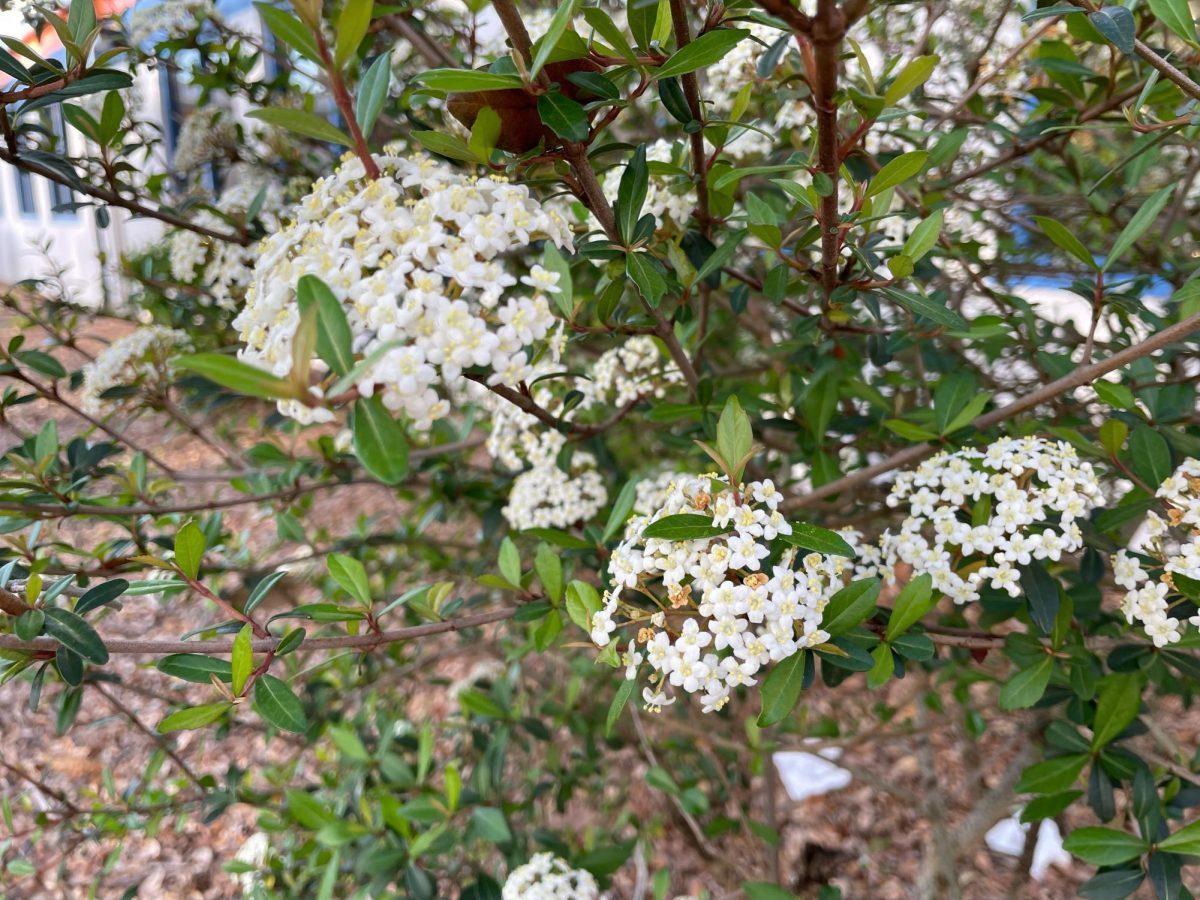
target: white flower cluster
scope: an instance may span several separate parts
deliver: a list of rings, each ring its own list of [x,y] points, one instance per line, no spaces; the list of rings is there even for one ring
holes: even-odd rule
[[[195,30],[204,19],[215,15],[215,0],[162,0],[152,5],[143,2],[138,4],[130,16],[128,27],[131,43],[139,46],[154,38],[178,38]]]
[[[197,109],[186,119],[180,129],[175,148],[172,165],[175,172],[184,173],[217,159],[227,156],[238,147],[238,137],[236,123],[228,110],[216,107]]]
[[[1140,623],[1158,648],[1181,640],[1183,625],[1177,617],[1170,615],[1174,603],[1167,598],[1170,593],[1177,593],[1174,575],[1200,581],[1200,459],[1188,458],[1159,487],[1155,495],[1167,505],[1166,519],[1155,512],[1147,513],[1146,524],[1148,532],[1147,554],[1161,565],[1162,572],[1155,582],[1138,558],[1122,549],[1113,557],[1114,581],[1127,590],[1121,608],[1129,624]],[[1189,617],[1188,622],[1200,629],[1200,613]],[[1184,535],[1181,540],[1173,538],[1172,529]]]
[[[607,571],[611,584],[602,608],[591,619],[591,638],[598,646],[608,647],[619,625],[637,626],[637,635],[629,639],[622,657],[628,679],[635,679],[644,660],[652,670],[642,698],[653,712],[674,701],[672,688],[701,694],[705,713],[725,706],[734,687],[754,684],[761,668],[830,639],[820,626],[825,605],[842,586],[851,566],[849,560],[812,553],[799,558],[795,548],[788,548],[772,563],[770,543],[778,536],[790,534],[792,529],[778,508],[783,496],[769,480],[750,483],[733,490],[724,478],[712,475],[680,476],[671,486],[663,503],[648,516],[636,516],[628,522],[622,543],[613,551]],[[698,515],[710,520],[713,527],[729,530],[715,537],[677,541],[643,536],[649,524],[675,515]],[[624,600],[626,592],[636,596],[637,603]]]
[[[373,360],[357,373],[356,385],[361,396],[379,393],[387,409],[407,415],[417,429],[424,430],[450,410],[444,395],[470,366],[486,369],[488,383],[518,384],[532,375],[531,349],[547,338],[556,320],[548,304],[559,276],[535,265],[523,272],[505,256],[546,238],[562,248],[571,243],[568,221],[552,206],[540,204],[526,188],[496,177],[472,178],[428,157],[376,156],[381,178],[368,179],[360,159],[347,155],[333,175],[320,179],[294,211],[293,222],[264,240],[245,306],[235,323],[245,344],[241,358],[282,376],[291,369],[291,344],[300,318],[294,289],[306,273],[319,277],[342,303],[353,334],[353,352]],[[291,401],[279,404],[282,413],[304,421],[329,420],[332,414]]]
[[[259,253],[256,247],[210,238],[191,230],[179,229],[169,237],[169,259],[172,275],[176,280],[187,283],[200,282],[207,290],[207,294],[217,306],[231,310],[236,309],[252,279]],[[284,206],[283,191],[278,184],[254,176],[229,186],[219,199],[219,206],[228,215],[235,217],[246,214],[261,192],[263,195],[257,217],[267,232],[277,231]],[[208,210],[201,210],[193,219],[194,224],[218,230],[229,230],[229,222]]]
[[[185,333],[162,326],[140,327],[115,341],[107,347],[91,362],[84,367],[81,408],[90,415],[96,416],[108,412],[109,404],[99,396],[114,386],[134,384],[145,379],[158,378],[167,372],[169,358],[188,344],[190,339]]]
[[[502,900],[599,900],[599,888],[593,876],[585,870],[571,868],[568,863],[548,851],[534,855],[527,863],[514,869],[509,875],[502,889]]]
[[[1021,595],[1019,567],[1035,560],[1056,560],[1083,547],[1078,519],[1086,517],[1102,498],[1099,482],[1090,463],[1080,461],[1070,444],[1037,438],[1001,438],[982,452],[971,448],[937,454],[913,471],[899,474],[887,500],[888,506],[905,508],[909,514],[896,533],[885,531],[877,546],[863,547],[860,575],[881,574],[894,582],[896,564],[908,563],[916,574],[930,573],[935,589],[961,604],[978,599],[985,583],[1016,597]]]
[[[570,472],[563,471],[556,462],[567,443],[566,435],[502,399],[490,395],[484,402],[492,411],[492,428],[486,445],[493,458],[511,472],[530,466],[514,480],[503,514],[513,528],[522,529],[547,527],[560,528],[592,518],[607,503],[607,492],[594,455],[577,450],[570,459]],[[662,398],[672,385],[683,382],[678,368],[664,357],[653,337],[641,335],[628,338],[622,345],[604,352],[595,362],[591,378],[578,388],[584,397],[569,413],[576,422],[582,414],[613,406],[622,407],[643,397]],[[532,399],[544,409],[563,419],[562,399],[555,392],[557,386],[571,383],[564,379],[544,379],[531,388]],[[549,374],[556,369],[544,363],[538,366],[536,376]]]
[[[659,139],[647,147],[646,162],[670,164],[680,169],[679,176],[674,176],[651,172],[648,181],[647,192],[642,211],[653,215],[661,227],[683,227],[689,219],[696,204],[694,185],[681,167],[675,144],[664,139]],[[616,203],[624,167],[615,167],[606,171],[603,183],[603,190],[610,203]]]

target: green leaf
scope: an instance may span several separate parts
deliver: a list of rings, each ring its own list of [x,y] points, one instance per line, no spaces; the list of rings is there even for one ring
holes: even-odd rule
[[[946,434],[950,424],[978,393],[978,385],[973,375],[967,372],[955,371],[942,377],[934,391],[934,410],[936,423],[939,434]]]
[[[1091,385],[1101,401],[1115,408],[1136,411],[1136,400],[1134,394],[1126,385],[1102,380],[1098,380]]]
[[[838,533],[828,529],[802,522],[789,523],[792,529],[790,534],[780,534],[780,539],[789,544],[827,555],[832,555],[853,558],[857,555],[849,543]]]
[[[357,559],[343,554],[335,553],[329,556],[327,563],[328,570],[334,579],[344,590],[365,607],[370,607],[372,603],[372,597],[367,574],[363,564]]]
[[[881,168],[871,181],[866,194],[868,199],[902,183],[918,174],[925,166],[929,157],[929,153],[925,151],[912,151],[900,155],[893,159]]]
[[[637,65],[636,55],[620,29],[603,9],[586,6],[580,11],[586,21],[608,45],[632,65]]]
[[[158,725],[156,730],[160,733],[166,733],[184,730],[193,730],[209,725],[222,717],[228,710],[232,709],[232,705],[226,702],[218,702],[209,704],[181,709],[167,716]]]
[[[502,811],[498,809],[486,807],[478,807],[471,811],[471,830],[484,840],[497,845],[506,844],[512,842],[512,834]]]
[[[334,62],[337,69],[341,70],[356,52],[367,32],[372,18],[373,0],[343,0],[336,24],[336,33],[334,55]]]
[[[387,99],[391,75],[391,57],[389,53],[382,53],[375,60],[360,80],[357,93],[355,115],[364,136],[369,137]]]
[[[295,398],[295,390],[289,381],[245,363],[233,357],[217,353],[202,353],[177,358],[172,362],[176,368],[194,372],[221,386],[243,395],[271,399]]]
[[[1172,833],[1166,838],[1158,842],[1157,846],[1161,850],[1184,855],[1200,855],[1200,820],[1187,825]]]
[[[717,449],[724,458],[728,469],[735,482],[740,481],[741,472],[736,470],[740,461],[744,459],[751,450],[753,439],[751,424],[736,395],[731,395],[726,401],[717,425]]]
[[[1131,724],[1137,716],[1141,706],[1141,679],[1136,673],[1113,673],[1105,678],[1099,690],[1091,747],[1095,750],[1107,745]]]
[[[297,301],[302,315],[307,313],[310,308],[316,306],[317,338],[317,354],[337,375],[345,375],[353,367],[352,334],[343,306],[324,282],[315,276],[303,275],[297,285]]]
[[[1066,790],[1073,785],[1086,765],[1092,759],[1091,754],[1071,754],[1067,756],[1059,756],[1034,764],[1021,773],[1021,780],[1016,783],[1016,793],[1055,793]]]
[[[939,209],[923,220],[915,227],[903,246],[902,253],[915,263],[925,255],[936,245],[944,223],[944,212]]]
[[[645,526],[642,532],[642,538],[655,538],[670,541],[681,541],[709,539],[729,532],[733,526],[718,527],[714,525],[711,517],[698,514],[677,514],[663,517]]]
[[[1148,5],[1156,18],[1184,40],[1194,46],[1196,42],[1196,30],[1195,21],[1190,8],[1188,0],[1148,0]]]
[[[636,680],[626,679],[621,684],[615,693],[606,717],[606,727],[605,731],[606,737],[610,735],[625,706],[636,689],[637,684]]]
[[[1159,486],[1171,473],[1171,458],[1170,449],[1165,439],[1156,431],[1148,425],[1141,424],[1134,428],[1129,443],[1129,456],[1136,474],[1152,488]]]
[[[241,696],[253,668],[252,651],[252,628],[248,622],[239,632],[234,640],[230,665],[232,689],[235,696]]]
[[[1020,573],[1020,585],[1026,596],[1031,618],[1043,633],[1049,634],[1053,631],[1061,600],[1061,596],[1059,583],[1047,570],[1043,561],[1034,559],[1029,564],[1018,566]]]
[[[271,3],[259,2],[254,4],[266,25],[273,35],[292,47],[303,56],[314,63],[321,64],[320,55],[310,29],[296,17]]]
[[[748,900],[795,900],[795,895],[777,885],[766,882],[745,882],[742,886]]]
[[[881,288],[881,293],[916,315],[924,317],[935,323],[956,330],[966,330],[967,322],[956,312],[927,296],[890,287]]]
[[[76,602],[74,609],[75,614],[81,615],[107,604],[119,597],[129,588],[128,580],[117,578],[94,586],[86,591]]]
[[[77,44],[82,44],[96,25],[96,20],[94,0],[71,0],[67,22],[68,31]]]
[[[70,650],[82,657],[98,664],[108,663],[109,654],[97,632],[84,619],[72,612],[56,607],[49,607],[44,610],[45,617],[44,632]]]
[[[523,88],[524,84],[519,76],[464,69],[434,69],[417,75],[414,80],[432,90],[451,92],[479,92]]]
[[[471,151],[482,164],[488,164],[494,151],[502,129],[500,114],[487,105],[479,109],[469,135],[468,146]]]
[[[825,610],[821,627],[831,635],[835,637],[851,630],[865,620],[874,612],[875,604],[881,589],[881,583],[876,577],[854,581],[837,592],[830,600]]]
[[[1055,220],[1044,216],[1033,216],[1034,220],[1052,242],[1068,253],[1086,264],[1093,269],[1100,270],[1092,254],[1091,254],[1073,232]]]
[[[501,573],[511,585],[521,586],[521,565],[518,551],[511,538],[507,537],[501,542],[498,559],[498,566]]]
[[[470,149],[467,143],[457,136],[431,131],[413,131],[412,136],[415,140],[429,151],[451,159],[473,163],[480,161],[474,151]]]
[[[741,243],[749,232],[749,229],[741,229],[731,233],[721,245],[715,249],[699,268],[696,275],[696,282],[702,281],[722,268],[732,259]]]
[[[1145,873],[1139,866],[1133,866],[1099,872],[1079,887],[1079,896],[1088,900],[1120,900],[1132,896],[1145,879]],[[1081,8],[1075,7],[1072,12],[1082,12]]]
[[[362,741],[356,733],[348,728],[340,726],[331,726],[328,733],[332,741],[342,755],[354,761],[363,762],[369,761],[371,757]]]
[[[198,576],[201,563],[206,547],[206,541],[203,533],[194,521],[188,521],[177,533],[174,544],[175,562],[184,576],[190,580],[195,580]]]
[[[289,131],[324,142],[339,144],[349,148],[354,146],[352,139],[326,119],[316,114],[303,110],[278,107],[247,111],[246,116]]]
[[[658,79],[683,75],[713,64],[723,59],[733,47],[751,34],[749,30],[720,28],[702,35],[676,52],[658,68],[654,76]]]
[[[540,544],[537,549],[534,562],[534,568],[545,592],[556,604],[563,599],[563,574],[561,561],[558,554],[547,544]]]
[[[1000,708],[1006,710],[1029,708],[1038,701],[1044,693],[1053,670],[1054,661],[1052,657],[1047,656],[1031,667],[1017,673],[1002,687],[999,698]]]
[[[636,501],[638,478],[630,478],[625,484],[614,502],[602,535],[602,541],[606,543],[624,526]]]
[[[378,394],[368,398],[361,398],[355,402],[353,421],[353,446],[355,455],[369,474],[385,484],[394,485],[404,480],[408,471],[408,446],[403,428],[386,409]]]
[[[243,607],[243,611],[248,617],[266,597],[274,586],[287,575],[287,571],[277,571],[261,579],[255,586],[249,595]]]
[[[867,674],[868,687],[874,689],[880,687],[892,678],[895,670],[895,659],[890,646],[885,643],[880,643],[874,649],[871,654],[874,664]]]
[[[201,654],[179,653],[163,657],[156,663],[156,667],[160,672],[195,684],[211,684],[211,676],[215,675],[222,681],[228,683],[232,682],[232,669],[229,661]]]
[[[538,46],[533,58],[530,70],[530,79],[534,80],[558,44],[563,35],[575,17],[580,0],[568,0],[559,5],[552,18],[546,33],[539,39]]]
[[[890,642],[905,632],[928,613],[935,601],[932,590],[932,578],[928,573],[913,578],[906,584],[897,597],[887,625],[885,637]]]
[[[566,608],[569,618],[584,631],[590,631],[592,616],[602,608],[600,596],[594,586],[579,580],[574,580],[567,586],[566,597]]]
[[[542,266],[548,271],[560,275],[557,284],[558,292],[552,295],[554,302],[565,319],[570,319],[573,312],[573,282],[569,263],[558,248],[552,242],[547,241],[543,250]]]
[[[586,141],[590,131],[587,114],[582,105],[568,97],[560,91],[553,90],[538,97],[537,109],[540,120],[563,140],[576,143]]]
[[[1063,843],[1064,849],[1080,859],[1091,864],[1101,866],[1112,866],[1135,858],[1147,852],[1150,846],[1141,838],[1124,832],[1102,827],[1085,827],[1076,829],[1067,836]]]
[[[648,253],[638,252],[629,252],[626,256],[626,271],[629,278],[634,282],[645,301],[652,307],[657,308],[667,289],[666,281],[652,261],[652,257]]]
[[[917,56],[900,72],[887,88],[884,95],[885,106],[894,106],[900,100],[907,96],[927,81],[932,74],[939,60],[939,56],[933,55]]]
[[[42,609],[32,608],[24,611],[18,616],[14,625],[14,632],[20,640],[31,641],[43,633],[46,615]]]
[[[1111,264],[1124,255],[1155,221],[1177,187],[1173,184],[1154,192],[1142,205],[1118,236],[1101,269],[1106,272]],[[1114,7],[1122,11],[1132,19],[1131,13],[1121,7]],[[1105,8],[1102,12],[1106,12],[1110,8]]]
[[[1127,55],[1133,55],[1135,51],[1136,28],[1134,18],[1130,10],[1118,5],[1106,6],[1087,15],[1091,24],[1107,39]]]
[[[786,657],[775,665],[762,683],[761,690],[761,710],[757,721],[758,727],[766,727],[779,723],[789,716],[798,702],[803,685],[806,663],[805,651],[801,650],[790,656]]]
[[[253,706],[264,720],[278,729],[295,733],[303,733],[307,728],[308,722],[301,703],[286,683],[274,676],[263,674],[255,681]]]
[[[616,209],[617,222],[620,235],[627,245],[632,243],[637,230],[637,226],[647,194],[649,174],[646,156],[646,144],[640,144],[625,169],[620,180]]]

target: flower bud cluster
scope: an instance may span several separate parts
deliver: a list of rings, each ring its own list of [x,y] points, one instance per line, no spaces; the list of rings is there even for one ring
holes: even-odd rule
[[[606,569],[611,588],[605,594],[603,607],[590,619],[592,641],[603,648],[611,643],[619,626],[637,630],[625,643],[626,678],[635,679],[644,661],[650,668],[649,684],[642,692],[647,708],[656,711],[673,701],[673,689],[701,694],[704,712],[722,708],[737,685],[753,685],[763,667],[830,639],[820,625],[827,601],[842,587],[850,568],[849,560],[812,553],[800,557],[795,547],[779,551],[771,542],[793,530],[778,508],[783,496],[769,480],[731,487],[726,478],[712,475],[677,477],[660,506],[647,516],[633,516]],[[647,527],[666,517],[685,514],[703,517],[725,532],[714,537],[679,541],[644,536]]]
[[[885,531],[877,544],[863,547],[859,577],[878,573],[894,582],[896,565],[906,563],[918,574],[930,573],[935,590],[961,604],[978,599],[984,585],[1007,591],[1013,598],[1021,595],[1019,567],[1040,560],[1055,561],[1082,548],[1082,534],[1078,523],[1102,500],[1100,485],[1090,463],[1080,460],[1070,444],[1034,438],[1000,438],[984,451],[968,448],[940,453],[921,464],[915,471],[899,474],[886,502],[909,513],[897,532]]]
[[[294,212],[293,222],[264,240],[245,307],[235,323],[245,344],[241,358],[283,377],[291,370],[292,341],[300,318],[295,287],[304,274],[321,278],[342,304],[352,332],[352,352],[372,361],[356,372],[355,384],[361,396],[380,394],[384,407],[407,416],[417,430],[425,430],[450,410],[447,396],[466,368],[483,368],[489,383],[518,384],[533,374],[532,350],[546,339],[556,320],[549,307],[559,276],[536,265],[526,268],[508,257],[545,238],[564,248],[572,242],[568,221],[553,206],[540,203],[526,188],[499,177],[474,178],[423,155],[407,157],[384,154],[375,158],[382,177],[368,179],[361,161],[348,155],[333,175],[320,179]],[[294,401],[279,405],[282,413],[311,422],[315,414]]]
[[[1123,548],[1113,558],[1114,581],[1127,590],[1121,608],[1129,624],[1140,623],[1158,648],[1181,640],[1183,624],[1178,617],[1171,615],[1172,610],[1181,603],[1179,577],[1200,581],[1200,460],[1188,457],[1159,487],[1155,496],[1166,504],[1166,517],[1152,511],[1146,515],[1147,545],[1144,552],[1159,574],[1156,581],[1139,558]],[[1190,616],[1186,621],[1200,629],[1200,613]]]
[[[168,373],[168,359],[190,343],[190,339],[184,332],[157,325],[140,327],[110,344],[91,362],[84,367],[81,406],[88,415],[97,416],[110,411],[112,404],[100,396],[115,386],[131,385],[150,380],[160,380]]]

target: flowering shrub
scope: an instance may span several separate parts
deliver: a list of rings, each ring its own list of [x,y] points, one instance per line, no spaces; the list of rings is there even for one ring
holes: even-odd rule
[[[0,684],[7,693],[0,856],[15,895],[129,893],[147,858],[215,821],[237,840],[154,868],[142,893],[418,897],[1014,896],[1043,875],[1047,895],[1184,897],[1200,844],[1200,766],[1194,757],[1200,614],[1200,439],[1197,393],[1200,36],[1186,0],[926,4],[845,0],[416,3],[182,0],[136,3],[10,3],[33,34],[0,50],[0,158],[19,194],[3,205],[1,256],[45,221],[44,271],[4,288],[0,415],[8,436],[0,483]],[[1023,825],[1055,820],[1076,863],[1046,874],[1030,838],[1018,862],[981,861],[990,828],[1017,809]],[[785,800],[776,766],[790,748],[861,782],[818,816]],[[101,774],[65,777],[75,747]],[[808,794],[817,776],[790,772],[781,781]],[[78,854],[108,842],[105,864]]]

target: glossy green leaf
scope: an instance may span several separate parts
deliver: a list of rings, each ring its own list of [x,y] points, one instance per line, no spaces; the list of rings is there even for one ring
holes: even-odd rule
[[[867,619],[875,611],[875,604],[881,589],[881,583],[876,577],[854,581],[837,592],[830,600],[825,609],[821,627],[833,637],[846,633]]]
[[[806,663],[804,650],[801,650],[775,664],[761,684],[761,710],[757,721],[758,727],[768,727],[782,721],[790,715],[798,702],[803,686]]]
[[[1124,832],[1102,827],[1085,827],[1073,830],[1063,842],[1064,849],[1080,859],[1093,865],[1108,866],[1115,865],[1138,857],[1149,849],[1148,844],[1141,838]]]
[[[780,534],[780,539],[789,544],[808,550],[824,554],[852,558],[856,557],[856,553],[849,543],[837,532],[811,524],[800,522],[791,522],[791,534]]]
[[[300,702],[287,684],[281,680],[269,674],[263,674],[255,681],[253,706],[264,720],[280,730],[302,734],[307,728],[307,718]]]
[[[924,169],[929,157],[929,153],[925,151],[911,151],[900,155],[890,161],[872,178],[866,193],[867,198],[876,196],[889,189],[897,186],[916,175]]]
[[[372,596],[368,577],[364,565],[357,559],[343,554],[335,553],[329,556],[327,566],[331,576],[352,597],[364,606],[369,607],[372,603]]]
[[[733,47],[751,34],[748,30],[722,28],[703,34],[676,52],[658,68],[655,74],[657,78],[673,77],[689,73],[713,64],[723,59]]]
[[[663,517],[645,526],[641,536],[646,539],[653,538],[670,541],[704,540],[733,531],[733,525],[714,526],[711,517],[699,514],[678,514]]]
[[[230,665],[232,689],[235,696],[241,696],[244,688],[253,668],[252,651],[252,627],[247,623],[234,639]]]
[[[333,143],[352,148],[354,144],[350,137],[326,119],[318,115],[304,110],[279,107],[271,107],[247,112],[246,116],[306,137],[329,143]]]
[[[174,544],[175,562],[184,576],[191,580],[195,580],[198,576],[201,563],[206,547],[206,541],[203,533],[194,521],[188,521],[177,533]]]
[[[403,481],[408,474],[408,445],[403,428],[386,408],[378,394],[368,398],[359,398],[355,403],[353,419],[353,446],[355,455],[369,474],[385,484],[394,485]]]
[[[72,612],[56,607],[49,607],[44,610],[45,617],[44,632],[81,657],[102,665],[108,661],[109,655],[98,633],[81,617]]]
[[[158,724],[157,729],[159,733],[167,733],[184,730],[193,730],[204,727],[218,720],[233,706],[225,701],[197,706],[181,709],[167,716]]]

